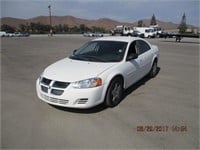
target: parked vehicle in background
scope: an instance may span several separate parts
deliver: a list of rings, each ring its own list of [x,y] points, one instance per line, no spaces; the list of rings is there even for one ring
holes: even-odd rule
[[[95,35],[91,32],[86,32],[82,34],[84,35],[82,36],[87,37],[93,37]]]
[[[10,33],[2,32],[1,30],[0,35],[2,37],[28,37],[31,35],[28,33],[19,33],[21,32]]]
[[[159,33],[158,36],[160,38],[167,38],[168,37],[168,33],[163,31],[164,32]]]
[[[3,31],[0,31],[0,36],[3,37],[13,37],[14,35],[14,33],[7,33]]]
[[[15,34],[13,33],[7,33],[7,37],[14,37]]]
[[[155,38],[156,37],[156,33],[154,29],[155,28],[145,27],[134,27],[134,31],[140,31],[138,32],[143,33],[145,38]]]
[[[6,36],[6,32],[2,31],[0,31],[0,37],[5,37]]]
[[[22,37],[23,35],[23,34],[19,32],[15,32],[14,35],[14,37]]]
[[[158,25],[152,25],[148,27],[155,29],[154,30],[156,35],[158,35],[162,33],[162,30],[160,26]]]
[[[75,108],[88,108],[93,107],[103,102],[108,107],[113,107],[119,104],[123,97],[124,90],[126,89],[147,75],[150,77],[155,77],[157,73],[157,67],[159,56],[159,51],[158,47],[141,38],[131,37],[105,37],[92,40],[73,52],[71,56],[58,61],[46,68],[36,81],[36,89],[38,97],[45,102],[54,105]]]
[[[133,31],[132,36],[135,37],[139,37],[144,38],[144,34],[139,32],[140,31]]]
[[[133,34],[133,29],[127,26],[123,25],[119,25],[115,27],[114,30],[111,31],[112,36],[113,35],[117,35],[118,34],[122,36],[132,36]]]
[[[25,32],[23,34],[22,32],[22,37],[29,37],[31,35],[29,33]]]
[[[159,39],[160,38],[172,38],[176,37],[177,33],[169,32],[164,32],[164,31],[158,34]]]
[[[103,33],[99,32],[87,32],[83,33],[83,36],[88,37],[103,37],[104,36]]]
[[[92,34],[94,35],[92,36],[97,37],[103,37],[104,36],[103,33],[99,32],[96,32]]]

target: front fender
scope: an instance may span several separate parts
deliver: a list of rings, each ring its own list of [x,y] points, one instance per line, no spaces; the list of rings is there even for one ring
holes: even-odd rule
[[[124,76],[122,72],[123,71],[118,68],[120,67],[114,67],[114,68],[107,70],[98,77],[101,77],[103,80],[103,87],[104,85],[103,90],[103,95],[101,96],[105,97],[107,90],[112,80],[113,79],[117,76],[121,76],[123,79],[124,82]],[[125,87],[125,81],[123,87],[124,89]]]
[[[153,52],[153,56],[152,60],[151,65],[152,66],[155,59],[157,59],[158,62],[159,54],[159,50],[157,46],[156,45],[152,45]]]

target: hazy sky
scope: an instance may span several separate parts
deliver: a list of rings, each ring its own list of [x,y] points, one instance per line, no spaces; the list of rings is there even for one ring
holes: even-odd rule
[[[1,0],[1,17],[30,18],[37,16],[48,16],[48,5],[51,4],[52,8],[52,15],[57,16],[64,16],[69,15],[81,18],[87,19],[91,19],[108,18],[120,21],[130,22],[131,23],[137,21],[141,19],[146,19],[151,18],[154,13],[156,18],[163,21],[170,21],[176,23],[180,23],[184,11],[186,15],[186,20],[188,24],[199,25],[199,14],[200,0]]]

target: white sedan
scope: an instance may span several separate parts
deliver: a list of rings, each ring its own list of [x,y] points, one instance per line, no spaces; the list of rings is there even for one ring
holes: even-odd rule
[[[157,45],[152,45],[147,41],[143,39],[134,37],[104,37],[102,38],[95,39],[85,44],[74,52],[70,57],[61,60],[47,67],[37,80],[36,85],[37,94],[40,99],[50,104],[60,106],[75,108],[90,108],[102,103],[109,107],[113,107],[119,104],[123,97],[123,91],[135,83],[146,75],[153,77],[157,74],[157,67],[159,52]]]

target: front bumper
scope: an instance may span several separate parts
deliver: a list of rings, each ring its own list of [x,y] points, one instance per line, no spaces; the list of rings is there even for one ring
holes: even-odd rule
[[[42,100],[50,104],[64,107],[75,108],[90,108],[95,106],[103,102],[104,101],[103,86],[103,85],[98,87],[92,88],[83,89],[79,89],[73,88],[69,83],[69,86],[67,88],[63,89],[65,91],[60,95],[55,95],[50,92],[50,90],[52,90],[50,86],[46,92],[45,93],[42,89],[42,87],[39,79],[37,79],[36,84],[36,88],[37,96]]]

